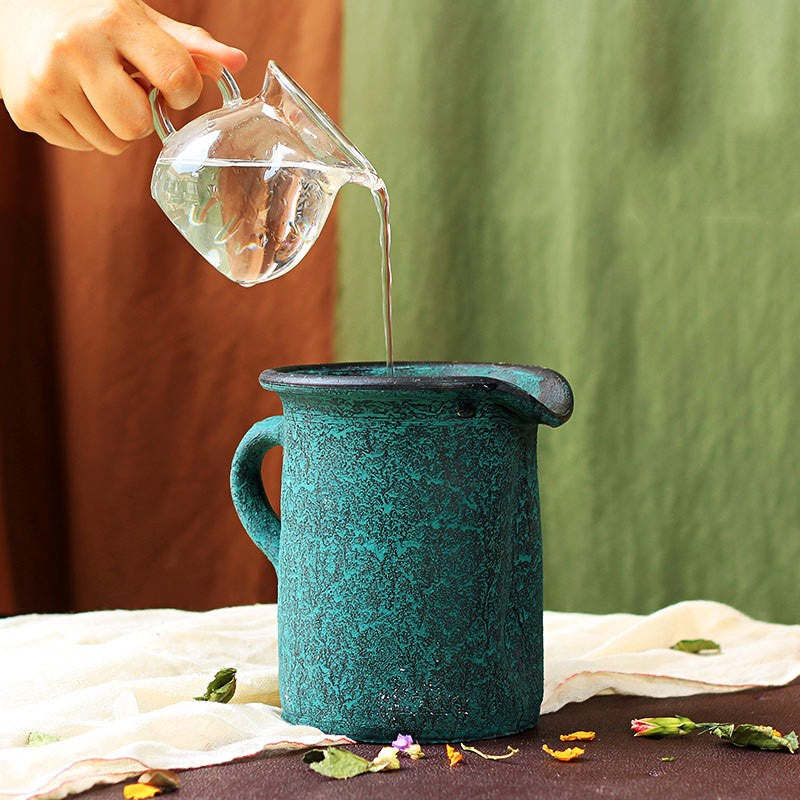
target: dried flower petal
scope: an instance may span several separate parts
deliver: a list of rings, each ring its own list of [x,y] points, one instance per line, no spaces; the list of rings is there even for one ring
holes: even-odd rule
[[[400,768],[398,757],[399,748],[393,747],[383,747],[372,761],[368,771],[373,772],[377,772],[387,770],[394,770]]]
[[[151,770],[142,774],[139,779],[139,783],[146,784],[170,791],[177,790],[180,785],[180,778],[176,773],[168,770]]]
[[[463,759],[463,754],[455,748],[448,744],[446,746],[446,752],[449,762],[450,766],[453,767],[460,763]]]
[[[552,749],[546,745],[542,745],[542,749],[554,758],[561,761],[570,761],[584,754],[584,748],[576,747],[557,751]]]
[[[563,735],[559,737],[562,742],[571,741],[593,741],[596,737],[596,732],[592,731],[576,731],[572,733]]]
[[[467,751],[472,752],[487,760],[500,760],[512,757],[517,754],[519,750],[510,746],[507,747],[507,752],[499,755],[494,755],[486,754],[476,748],[461,743],[461,748]]]
[[[405,754],[411,758],[411,759],[416,760],[423,758],[425,755],[421,748],[419,744],[415,743],[408,746],[405,750]]]
[[[424,753],[419,744],[415,743],[412,735],[398,734],[397,738],[392,743],[392,747],[403,753],[413,759],[419,759],[424,757]]]
[[[390,745],[400,751],[405,751],[408,747],[414,744],[414,740],[412,736],[403,734],[398,734],[396,739]]]
[[[128,800],[145,800],[161,794],[163,791],[161,788],[147,784],[137,783],[124,785],[123,792],[124,797]]]

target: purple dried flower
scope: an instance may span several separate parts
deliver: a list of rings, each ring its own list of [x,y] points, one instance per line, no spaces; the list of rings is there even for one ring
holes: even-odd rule
[[[401,751],[406,751],[410,746],[414,744],[414,741],[412,735],[398,734],[397,738],[391,743],[391,746],[396,748]]]

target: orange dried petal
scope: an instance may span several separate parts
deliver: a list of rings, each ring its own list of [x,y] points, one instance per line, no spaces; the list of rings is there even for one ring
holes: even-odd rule
[[[561,761],[570,761],[584,754],[585,750],[583,748],[577,747],[557,751],[552,749],[546,745],[542,745],[542,749],[554,758]]]
[[[782,734],[777,730],[778,729],[772,728],[772,735],[778,738],[782,738]]]
[[[589,741],[594,740],[596,736],[596,732],[592,731],[576,731],[572,733],[563,735],[559,737],[562,742],[571,741]]]
[[[451,767],[455,766],[463,760],[463,754],[455,748],[448,744],[446,746],[446,753],[450,763]]]
[[[162,789],[158,787],[147,784],[139,783],[124,785],[123,792],[124,797],[128,800],[146,800],[162,793]]]

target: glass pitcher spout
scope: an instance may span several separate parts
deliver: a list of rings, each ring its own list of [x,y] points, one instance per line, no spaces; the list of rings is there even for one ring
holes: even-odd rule
[[[283,70],[274,61],[269,60],[260,97],[300,139],[315,163],[324,164],[332,168],[349,169],[377,177],[377,172],[366,158],[316,102]]]

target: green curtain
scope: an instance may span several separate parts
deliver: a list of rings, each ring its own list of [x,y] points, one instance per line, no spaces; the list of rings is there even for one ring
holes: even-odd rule
[[[540,431],[540,477],[545,548],[546,607],[563,610],[647,612],[681,599],[708,598],[728,603],[755,617],[800,622],[800,344],[800,4],[787,0],[345,0],[343,127],[386,179],[392,203],[396,356],[401,359],[494,360],[540,364],[564,373],[576,396],[574,417],[563,429]],[[347,186],[340,203],[337,357],[342,360],[383,358],[377,217],[365,190]]]

